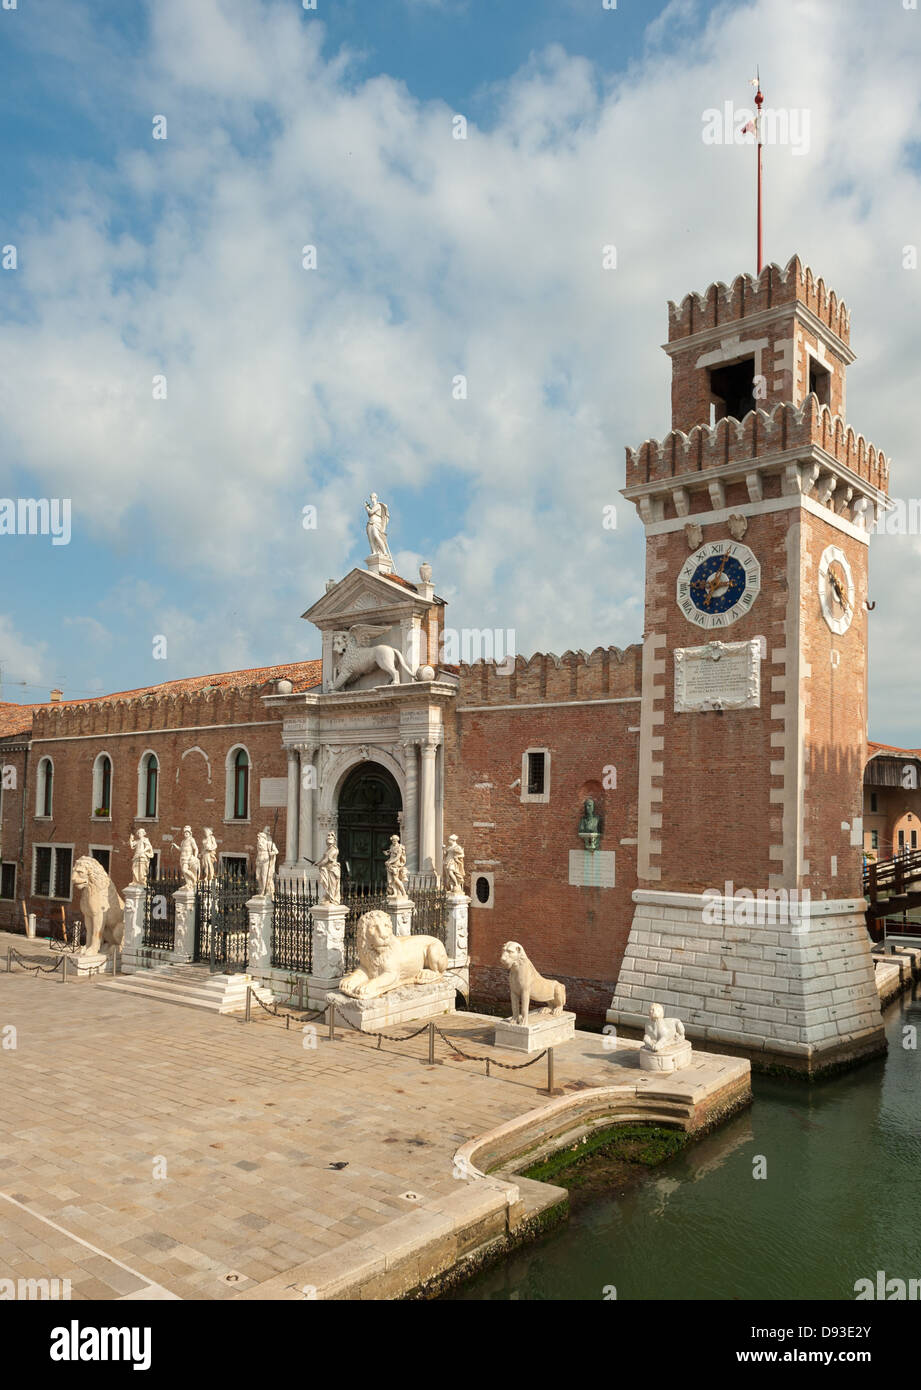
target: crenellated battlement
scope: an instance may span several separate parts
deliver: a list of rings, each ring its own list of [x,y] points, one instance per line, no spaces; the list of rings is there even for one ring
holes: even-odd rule
[[[568,650],[560,657],[553,653],[535,653],[529,658],[517,654],[513,662],[500,663],[490,660],[460,665],[458,703],[507,705],[519,701],[523,704],[557,701],[586,700],[638,696],[640,692],[642,645],[634,644],[623,650],[613,646],[596,648],[590,653]]]
[[[669,300],[669,343],[674,342],[706,329],[729,324],[764,310],[772,309],[785,303],[800,302],[846,345],[850,342],[850,317],[846,304],[795,254],[783,268],[775,263],[765,266],[759,275],[740,274],[729,284],[719,281],[713,283],[702,293],[690,292],[678,303]]]
[[[779,402],[771,411],[751,410],[741,421],[726,416],[713,426],[699,425],[687,432],[673,430],[661,440],[648,439],[637,448],[626,448],[626,488],[658,480],[703,472],[735,463],[755,466],[766,455],[813,446],[819,448],[864,480],[871,487],[885,493],[888,489],[889,462],[884,453],[849,426],[841,415],[835,415],[811,393],[799,407]]]
[[[171,729],[229,724],[243,720],[270,721],[278,716],[266,709],[257,686],[244,684],[201,690],[73,702],[37,707],[33,719],[33,739],[97,735],[102,738],[109,734],[136,732],[140,734]]]

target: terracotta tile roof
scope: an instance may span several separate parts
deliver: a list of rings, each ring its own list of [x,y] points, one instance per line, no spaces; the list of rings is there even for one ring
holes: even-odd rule
[[[273,666],[202,675],[164,682],[157,685],[71,700],[49,701],[26,705],[0,704],[0,734],[31,730],[33,711],[93,705],[148,696],[161,697],[174,695],[199,693],[211,689],[248,688],[261,686],[283,677],[291,680],[294,692],[301,692],[320,684],[322,677],[322,660],[317,660],[288,663]],[[10,728],[6,727],[4,716],[8,710]]]
[[[910,757],[921,758],[921,749],[918,748],[910,749],[870,741],[868,744],[869,757],[882,753],[892,753]]]
[[[2,702],[0,706],[0,739],[23,733],[31,733],[32,723],[32,706],[14,703]]]

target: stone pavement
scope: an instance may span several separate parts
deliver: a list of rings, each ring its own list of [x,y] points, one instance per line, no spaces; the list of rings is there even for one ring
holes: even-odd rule
[[[453,1060],[446,1045],[438,1043],[439,1066],[428,1066],[426,1035],[401,1045],[347,1033],[330,1043],[321,1024],[308,1035],[262,1013],[251,1023],[124,995],[89,981],[6,973],[3,959],[0,976],[0,1278],[69,1278],[74,1299],[180,1298],[297,1297],[305,1266],[331,1272],[344,1244],[387,1230],[391,1246],[449,1209],[457,1213],[460,1190],[507,1185],[492,1179],[460,1180],[453,1159],[459,1147],[548,1102],[536,1089],[546,1085],[545,1061],[518,1073],[494,1071],[487,1080],[482,1064]],[[609,1053],[599,1035],[578,1033],[574,1042],[556,1050],[556,1084],[567,1096],[591,1087],[640,1082],[633,1042]],[[695,1067],[677,1075],[695,1096],[747,1074],[747,1062],[695,1053]],[[445,1023],[466,1049],[517,1063],[521,1057],[490,1048],[493,1020],[462,1014]]]

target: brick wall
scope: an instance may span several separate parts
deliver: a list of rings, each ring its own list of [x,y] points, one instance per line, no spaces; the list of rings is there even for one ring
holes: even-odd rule
[[[629,932],[636,867],[636,846],[620,842],[636,839],[636,777],[639,721],[639,646],[625,650],[598,649],[590,655],[567,653],[561,660],[545,655],[516,660],[514,671],[502,676],[491,662],[461,667],[456,717],[446,732],[446,833],[457,833],[466,851],[466,867],[472,879],[480,869],[494,875],[494,907],[470,906],[471,989],[475,1001],[508,1003],[507,973],[497,964],[504,941],[519,940],[540,972],[566,982],[570,1005],[582,1015],[600,1021],[608,1005]],[[592,797],[605,823],[600,849],[615,853],[616,885],[611,889],[569,885],[569,851],[583,849],[577,831],[585,798]],[[533,747],[549,750],[549,801],[521,802],[522,753]],[[616,768],[616,788],[604,786],[606,766]]]
[[[42,707],[35,715],[30,780],[33,784],[41,757],[50,756],[54,764],[54,799],[52,819],[35,818],[35,785],[28,786],[24,885],[29,891],[29,908],[42,920],[58,904],[31,897],[33,844],[73,844],[74,859],[89,852],[90,846],[111,847],[110,873],[119,890],[131,880],[130,832],[143,823],[163,866],[178,868],[178,854],[169,848],[168,834],[178,841],[184,824],[189,823],[200,845],[204,826],[212,826],[221,854],[247,855],[250,868],[254,865],[256,832],[268,823],[283,854],[285,841],[285,808],[260,808],[260,780],[287,776],[279,717],[264,706],[259,685],[178,696],[151,696],[95,704]],[[250,755],[248,822],[225,822],[226,759],[229,751],[242,744]],[[144,753],[154,751],[159,761],[158,816],[154,822],[138,817],[138,768]],[[113,763],[110,819],[94,816],[93,767],[99,753],[106,753]],[[68,916],[78,911],[76,901],[65,904]]]

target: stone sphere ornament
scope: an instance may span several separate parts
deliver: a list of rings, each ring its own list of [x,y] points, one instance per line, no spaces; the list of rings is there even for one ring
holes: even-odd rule
[[[416,674],[416,679],[420,681],[433,681],[435,678],[435,672],[432,666],[426,664],[419,667]]]

